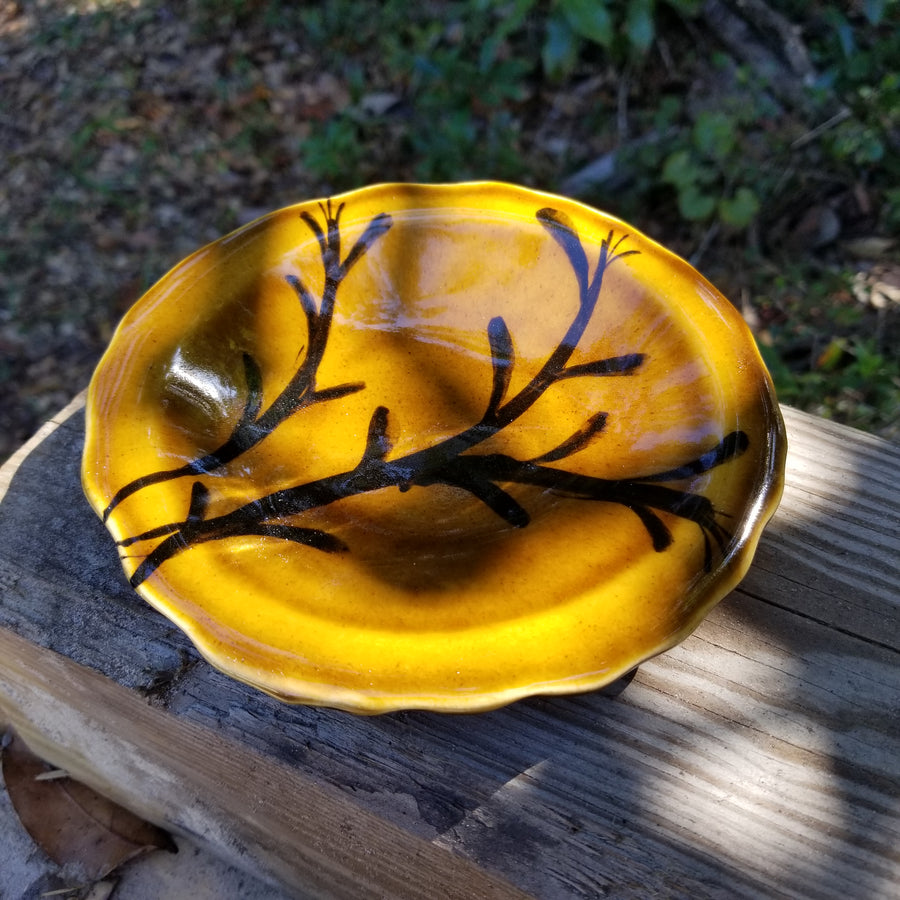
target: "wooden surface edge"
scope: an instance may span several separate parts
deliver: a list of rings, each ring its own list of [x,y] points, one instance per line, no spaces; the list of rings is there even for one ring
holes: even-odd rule
[[[82,410],[86,404],[87,388],[74,395],[72,400],[57,413],[48,420],[0,466],[0,503],[4,499],[14,475],[28,456],[51,434],[61,425],[74,415]]]
[[[185,835],[224,860],[260,878],[310,897],[389,896],[393,898],[523,898],[527,895],[456,854],[425,841],[360,808],[342,794],[198,726],[151,707],[136,694],[93,671],[0,628],[0,722],[12,727],[39,756],[139,815],[167,829]],[[239,796],[220,790],[222,783],[245,785]],[[129,721],[129,734],[111,731],[108,723]]]

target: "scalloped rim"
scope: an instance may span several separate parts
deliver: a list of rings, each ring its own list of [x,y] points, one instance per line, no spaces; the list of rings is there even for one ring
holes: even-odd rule
[[[618,667],[547,683],[525,684],[500,691],[435,693],[426,695],[364,692],[322,683],[290,679],[290,684],[279,684],[277,678],[260,678],[256,667],[245,667],[223,657],[196,622],[158,598],[146,584],[136,590],[146,602],[183,630],[206,661],[223,673],[287,703],[329,707],[360,714],[376,714],[413,709],[457,713],[489,711],[530,696],[566,695],[596,690],[614,682],[643,663],[684,641],[717,604],[735,588],[748,572],[764,529],[782,499],[787,442],[784,425],[767,369],[747,327],[747,338],[753,347],[763,378],[761,399],[768,418],[766,464],[760,493],[750,507],[744,530],[703,599],[697,599],[682,627],[656,646],[636,653],[632,659]],[[502,182],[476,181],[449,184],[383,183],[348,191],[330,198],[333,203],[381,193],[416,190],[446,195],[447,199],[481,190],[513,195],[518,199],[532,197],[538,205],[556,204],[578,209],[588,217],[599,215],[637,235],[677,267],[686,267],[704,283],[710,284],[682,258],[622,220],[570,198]],[[102,426],[94,404],[97,378],[96,373],[89,386],[85,413],[86,433],[82,470],[82,488],[93,510],[101,517],[109,498],[101,497],[88,472],[88,461],[95,456],[96,437]],[[285,211],[319,202],[313,199],[271,211],[195,251],[172,267],[157,283],[213,245],[232,238]],[[116,341],[140,301],[120,321],[96,371],[116,352]],[[115,538],[114,522],[106,525]]]

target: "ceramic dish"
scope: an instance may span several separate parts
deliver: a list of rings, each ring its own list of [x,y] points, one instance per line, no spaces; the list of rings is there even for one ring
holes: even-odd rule
[[[492,708],[526,695],[574,692],[601,686],[684,638],[746,572],[760,534],[780,498],[785,448],[783,427],[771,384],[748,329],[730,304],[686,263],[617,219],[566,199],[494,182],[443,186],[383,185],[274,212],[203,248],[169,272],[126,314],[95,374],[89,391],[83,482],[88,499],[114,536],[130,583],[151,605],[178,624],[214,666],[284,700],[372,712],[414,707],[458,711]]]

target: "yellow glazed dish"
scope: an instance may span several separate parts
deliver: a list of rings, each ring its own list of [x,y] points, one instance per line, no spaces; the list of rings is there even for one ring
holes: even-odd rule
[[[527,695],[568,693],[600,687],[685,638],[742,577],[782,490],[785,438],[773,389],[749,331],[732,306],[690,266],[624,223],[571,200],[493,182],[436,186],[387,184],[276,211],[199,250],[163,277],[125,316],[95,374],[89,390],[82,485],[117,543],[125,572],[139,595],[183,629],[213,666],[282,699],[370,713],[406,708],[469,711],[493,708]]]

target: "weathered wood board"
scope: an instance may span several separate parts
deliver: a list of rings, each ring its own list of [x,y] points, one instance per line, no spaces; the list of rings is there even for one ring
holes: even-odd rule
[[[243,867],[289,886],[300,896],[373,897],[507,897],[523,892],[539,897],[896,897],[900,860],[900,447],[785,408],[790,444],[786,494],[747,578],[681,646],[646,664],[626,686],[572,697],[531,699],[491,713],[459,716],[414,712],[372,717],[281,704],[223,676],[203,662],[183,636],[128,589],[111,541],[81,496],[78,475],[83,426],[77,402],[1,470],[0,492],[0,721],[12,722],[40,753],[154,821],[187,833]]]

